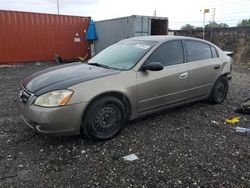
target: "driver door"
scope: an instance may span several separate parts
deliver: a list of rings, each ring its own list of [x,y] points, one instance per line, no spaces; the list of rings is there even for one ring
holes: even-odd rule
[[[187,66],[184,62],[183,44],[181,40],[175,40],[171,41],[168,41],[160,45],[149,57],[144,63],[155,62],[161,62],[164,66],[163,70],[159,71],[149,71],[149,70],[137,72],[138,94],[138,112],[141,113],[152,110],[167,106],[170,106],[179,103],[184,102],[187,98],[188,77]]]

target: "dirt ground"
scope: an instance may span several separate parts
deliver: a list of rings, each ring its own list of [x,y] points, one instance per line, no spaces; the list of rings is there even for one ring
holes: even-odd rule
[[[250,135],[240,134],[233,131],[236,126],[246,127],[250,128],[250,115],[237,114],[235,110],[241,102],[250,97],[250,68],[234,67],[233,79],[231,83],[228,97],[222,105],[211,105],[204,101],[161,112],[130,122],[116,138],[103,142],[92,142],[79,136],[63,137],[50,137],[39,135],[24,124],[16,109],[16,102],[21,80],[33,73],[53,65],[44,63],[42,64],[28,64],[16,66],[0,66],[0,187],[123,187],[246,187],[250,187]],[[235,125],[226,124],[225,119],[233,115],[240,116],[240,122]],[[130,154],[137,154],[138,160],[133,161],[124,161],[123,157]]]

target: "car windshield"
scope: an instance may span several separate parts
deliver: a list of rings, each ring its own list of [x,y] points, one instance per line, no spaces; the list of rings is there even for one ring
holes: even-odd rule
[[[128,70],[135,66],[139,61],[156,43],[157,42],[149,41],[126,41],[126,40],[114,44],[105,49],[89,60],[88,63],[91,64],[104,67],[109,68],[124,70]]]

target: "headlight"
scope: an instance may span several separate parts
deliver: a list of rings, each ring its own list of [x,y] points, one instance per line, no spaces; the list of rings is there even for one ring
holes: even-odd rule
[[[69,90],[56,90],[58,91],[54,91],[46,93],[40,96],[35,100],[34,104],[38,106],[49,107],[53,107],[66,105],[69,100],[71,97],[73,93],[73,91]]]

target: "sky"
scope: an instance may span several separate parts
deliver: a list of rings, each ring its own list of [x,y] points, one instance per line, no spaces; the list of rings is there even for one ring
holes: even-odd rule
[[[226,23],[230,26],[236,26],[239,21],[243,19],[250,19],[250,0],[58,0],[59,4],[59,13],[65,15],[90,16],[96,21],[133,15],[140,15],[153,16],[156,10],[156,16],[167,17],[169,18],[169,29],[180,29],[180,27],[186,24],[190,24],[198,27],[203,25],[203,14],[201,10],[207,8],[211,11],[205,15],[205,22],[207,23],[214,19],[218,23]],[[33,12],[57,14],[57,0],[0,0],[0,10],[12,10]]]

